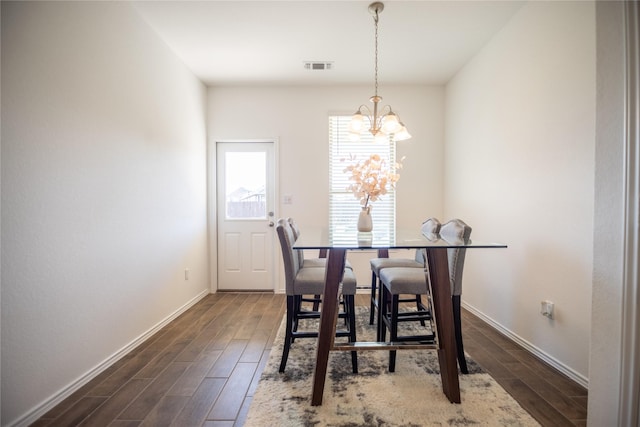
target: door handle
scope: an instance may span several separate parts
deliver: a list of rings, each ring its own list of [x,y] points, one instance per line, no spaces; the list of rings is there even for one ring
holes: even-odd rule
[[[274,222],[273,221],[269,221],[269,227],[274,227]]]

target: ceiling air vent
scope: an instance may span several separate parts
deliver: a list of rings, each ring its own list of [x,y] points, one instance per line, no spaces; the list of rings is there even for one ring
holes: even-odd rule
[[[331,70],[333,67],[333,62],[320,62],[310,61],[304,63],[304,68],[308,70]]]

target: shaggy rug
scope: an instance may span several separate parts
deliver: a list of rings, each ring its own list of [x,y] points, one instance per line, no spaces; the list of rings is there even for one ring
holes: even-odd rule
[[[283,426],[343,426],[347,427],[370,426],[386,427],[397,426],[411,427],[422,426],[533,426],[539,425],[512,397],[472,360],[467,357],[470,374],[460,376],[461,404],[451,404],[442,391],[436,352],[431,350],[405,350],[397,352],[396,373],[388,373],[388,351],[362,351],[358,353],[359,374],[352,374],[350,352],[331,352],[322,406],[311,406],[310,401],[316,352],[315,339],[297,339],[291,347],[285,373],[278,373],[284,337],[283,321],[254,396],[244,425],[248,427]],[[375,328],[368,325],[368,310],[358,306],[358,340],[375,340]],[[317,323],[309,321],[308,328],[317,328]]]

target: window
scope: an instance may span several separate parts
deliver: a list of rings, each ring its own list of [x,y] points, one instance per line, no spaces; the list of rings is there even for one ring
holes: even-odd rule
[[[225,155],[225,178],[226,186],[225,190],[226,219],[267,219],[266,194],[266,152],[250,152],[246,151],[236,152],[227,151]]]
[[[362,160],[373,154],[377,154],[391,165],[395,165],[396,160],[395,143],[375,143],[371,135],[362,136],[359,141],[351,141],[348,136],[348,127],[351,116],[329,116],[329,132],[330,158],[329,162],[330,184],[330,220],[331,229],[338,230],[345,230],[354,229],[361,209],[360,201],[347,188],[351,183],[343,169],[350,164],[349,159],[351,155],[355,156],[355,160]],[[379,236],[387,235],[392,238],[395,236],[395,190],[388,187],[388,192],[372,204],[371,212],[374,232]]]

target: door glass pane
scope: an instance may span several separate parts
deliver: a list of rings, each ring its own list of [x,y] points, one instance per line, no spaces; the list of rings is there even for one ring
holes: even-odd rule
[[[225,158],[226,199],[226,219],[267,219],[265,199],[266,181],[266,152],[227,152]]]

